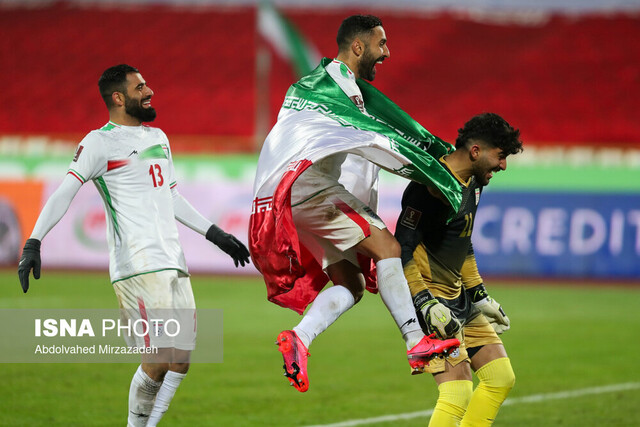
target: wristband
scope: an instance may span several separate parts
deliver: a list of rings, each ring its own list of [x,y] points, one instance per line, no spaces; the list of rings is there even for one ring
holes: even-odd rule
[[[436,299],[435,298],[428,290],[422,290],[414,296],[413,295],[413,299],[414,307],[418,310],[420,310],[432,300]]]
[[[489,297],[489,295],[483,283],[482,283],[474,287],[466,289],[466,292],[470,299],[472,303],[476,303],[481,300]]]

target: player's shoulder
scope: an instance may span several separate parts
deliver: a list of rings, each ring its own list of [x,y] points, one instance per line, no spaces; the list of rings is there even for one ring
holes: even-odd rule
[[[406,188],[403,195],[403,200],[410,201],[419,201],[423,204],[427,199],[431,199],[436,198],[437,190],[432,189],[426,185],[417,182],[411,181]]]
[[[108,130],[104,129],[108,127],[108,124],[101,128],[90,131],[82,140],[80,144],[86,146],[98,146],[103,143],[105,139],[109,139],[110,135],[107,134]]]
[[[85,136],[84,140],[89,141],[94,141],[98,142],[112,139],[117,138],[119,133],[121,132],[121,126],[120,126],[110,121],[105,124],[99,128],[95,129],[91,131]]]
[[[166,135],[164,131],[158,127],[151,126],[147,124],[143,124],[144,129],[149,132],[152,133],[156,134],[161,135],[166,138]]]
[[[169,145],[169,141],[167,136],[164,131],[157,127],[153,127],[146,124],[143,125],[143,126],[145,130],[153,139],[157,140],[163,144]]]

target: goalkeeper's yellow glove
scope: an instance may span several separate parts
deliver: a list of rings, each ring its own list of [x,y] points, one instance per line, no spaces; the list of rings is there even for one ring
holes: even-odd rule
[[[510,328],[510,321],[499,303],[490,297],[483,284],[482,283],[467,290],[466,291],[470,299],[473,303],[487,319],[497,334],[501,334]]]
[[[437,299],[427,290],[423,290],[416,294],[413,298],[414,303],[420,324],[426,336],[435,333],[437,337],[441,339],[452,338],[460,331],[462,326],[454,314],[443,304]]]

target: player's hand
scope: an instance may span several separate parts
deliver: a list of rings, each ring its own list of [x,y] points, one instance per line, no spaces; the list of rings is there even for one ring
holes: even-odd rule
[[[210,241],[216,245],[233,259],[236,267],[240,264],[244,268],[245,264],[249,264],[249,252],[242,242],[241,242],[234,236],[225,232],[214,224],[209,229],[206,234],[206,239]]]
[[[502,334],[510,328],[510,321],[499,303],[489,296],[483,284],[479,285],[467,290],[467,292],[475,306],[476,306],[487,319],[497,334]]]
[[[40,279],[41,263],[40,251],[41,243],[39,240],[30,238],[26,242],[19,262],[18,273],[21,285],[24,293],[28,292],[29,286],[29,276],[32,269],[33,269],[33,275],[35,279]]]
[[[450,309],[433,297],[428,290],[423,290],[413,297],[415,307],[419,315],[420,323],[427,335],[435,333],[438,338],[443,339],[454,337],[460,331],[462,327],[455,315],[450,310]]]

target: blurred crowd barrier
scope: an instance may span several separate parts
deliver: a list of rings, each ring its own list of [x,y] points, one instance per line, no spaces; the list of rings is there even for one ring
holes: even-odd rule
[[[354,13],[372,13],[382,17],[392,57],[379,66],[374,84],[430,131],[452,143],[463,123],[478,112],[497,112],[521,131],[526,151],[510,160],[507,172],[497,174],[485,192],[477,215],[474,245],[482,273],[509,276],[640,279],[640,121],[637,114],[640,95],[640,3],[636,0],[522,0],[394,0],[275,0],[276,10],[299,30],[322,56],[336,56],[335,34],[343,18]],[[259,0],[0,0],[0,79],[6,83],[0,94],[0,265],[14,265],[44,203],[65,174],[76,145],[87,132],[100,127],[108,120],[104,105],[98,94],[97,79],[105,68],[123,62],[138,67],[155,94],[152,102],[159,115],[154,123],[168,134],[174,152],[180,191],[207,217],[246,242],[257,153],[276,116],[288,87],[298,79],[290,62],[258,30]],[[83,187],[66,216],[45,239],[42,256],[45,268],[105,268],[108,261],[102,201],[90,184]],[[192,272],[238,273],[229,260],[201,236],[180,226],[186,256]],[[393,230],[406,181],[382,174],[380,214]]]
[[[549,157],[543,152],[523,154],[510,159],[507,171],[498,173],[483,193],[475,221],[473,242],[481,273],[495,277],[611,278],[630,280],[640,278],[640,192],[637,187],[640,177],[640,151],[619,152],[615,166],[613,154],[596,153],[591,156],[568,153]],[[252,186],[257,160],[255,155],[215,156],[178,156],[175,160],[178,190],[205,216],[246,243],[252,200]],[[0,170],[11,171],[11,176],[0,175],[0,264],[14,265],[24,241],[29,235],[43,204],[59,184],[67,169],[72,153],[67,156],[23,157],[0,160]],[[89,182],[79,192],[66,215],[46,237],[42,247],[44,268],[81,269],[106,269],[108,260],[104,206],[98,193]],[[179,224],[180,235],[190,271],[204,273],[257,273],[253,266],[237,270],[229,258],[198,234]],[[383,172],[381,176],[379,213],[392,232],[395,228],[402,195],[408,181]],[[570,162],[571,156],[582,159],[579,164]]]

